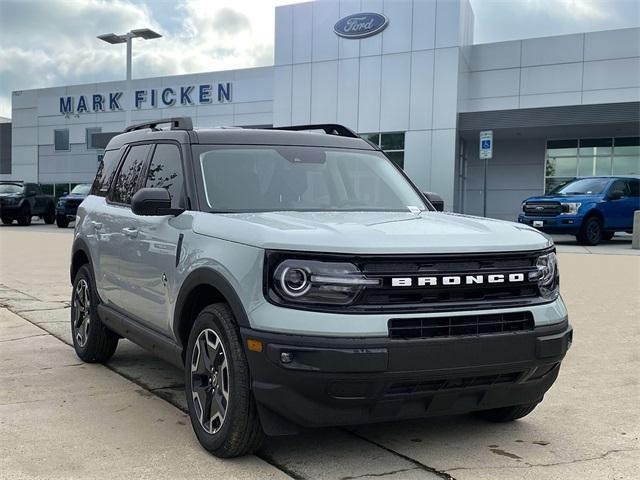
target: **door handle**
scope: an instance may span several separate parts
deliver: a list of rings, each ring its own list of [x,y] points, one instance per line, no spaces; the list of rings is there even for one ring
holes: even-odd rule
[[[125,235],[131,238],[133,238],[137,237],[138,233],[138,230],[134,228],[126,228],[126,227],[122,229],[122,230]]]
[[[92,221],[91,224],[94,228],[96,230],[101,230],[103,226],[103,224],[101,223],[96,221]]]

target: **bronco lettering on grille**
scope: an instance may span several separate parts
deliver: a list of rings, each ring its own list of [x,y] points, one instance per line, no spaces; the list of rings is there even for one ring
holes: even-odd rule
[[[524,273],[511,273],[507,274],[491,274],[467,275],[435,276],[413,277],[395,277],[391,279],[391,287],[410,287],[415,286],[420,287],[443,286],[457,286],[479,284],[519,283],[524,282],[526,277]]]

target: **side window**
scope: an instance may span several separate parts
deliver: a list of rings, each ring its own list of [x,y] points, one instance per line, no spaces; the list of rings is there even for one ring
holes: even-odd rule
[[[149,188],[163,188],[167,189],[172,200],[172,208],[178,208],[182,206],[183,184],[183,173],[180,152],[177,146],[172,144],[157,144],[148,172],[145,186]]]
[[[99,196],[106,197],[108,191],[116,171],[120,158],[121,150],[111,150],[106,151],[102,159],[99,163],[96,175],[92,186],[90,194]]]
[[[640,180],[632,179],[627,181],[629,189],[629,195],[632,197],[640,197]]]
[[[624,197],[629,195],[628,185],[627,187],[627,182],[623,180],[616,180],[611,186],[609,189],[609,193],[613,192],[617,190],[623,192]]]
[[[124,161],[119,171],[114,188],[112,189],[111,200],[116,203],[130,204],[132,197],[138,189],[140,178],[146,158],[150,149],[150,145],[137,145],[130,148]]]

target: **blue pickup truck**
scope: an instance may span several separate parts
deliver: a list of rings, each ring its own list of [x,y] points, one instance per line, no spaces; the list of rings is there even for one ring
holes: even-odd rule
[[[603,240],[610,240],[616,232],[632,232],[634,211],[640,210],[640,176],[606,176],[600,177],[577,178],[558,187],[546,195],[528,198],[522,204],[522,211],[519,216],[518,221],[550,234],[574,234],[581,245],[596,245]]]

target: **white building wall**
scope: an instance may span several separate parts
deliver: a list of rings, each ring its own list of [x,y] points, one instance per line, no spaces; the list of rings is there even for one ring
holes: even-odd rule
[[[174,107],[165,107],[159,101],[159,106],[153,108],[148,102],[139,108],[133,108],[131,118],[134,123],[178,116],[188,116],[192,118],[195,126],[248,125],[272,125],[274,116],[273,107],[273,89],[274,73],[271,67],[133,80],[131,94],[127,95],[125,82],[110,82],[33,90],[13,93],[12,158],[12,171],[10,175],[0,175],[0,179],[13,179],[45,183],[66,182],[86,182],[92,180],[97,164],[98,151],[86,149],[86,128],[101,127],[103,132],[121,132],[125,127],[125,111],[129,99],[133,100],[133,91],[141,89],[149,90],[192,85],[197,86],[192,93],[193,105],[179,106],[179,99]],[[76,100],[84,94],[89,101],[94,93],[125,92],[121,100],[122,111],[89,112],[64,115],[60,113],[60,97],[72,96]],[[198,94],[197,85],[215,83],[232,83],[231,101],[227,103],[198,104],[195,100]],[[70,151],[54,151],[54,133],[55,129],[69,129]],[[217,99],[217,91],[213,91],[211,95]]]
[[[472,39],[473,14],[467,0],[318,0],[314,2],[277,7],[276,14],[274,101],[274,125],[313,123],[341,123],[360,133],[391,132],[405,132],[405,170],[421,188],[437,190],[450,208],[454,202],[454,188],[460,47]],[[358,12],[376,12],[388,16],[389,24],[382,33],[359,40],[339,38],[333,31],[333,26],[341,17]],[[290,28],[293,34],[277,33]]]
[[[467,88],[460,104],[460,111],[481,111],[556,106],[640,101],[640,27],[618,30],[559,36],[477,45],[465,50],[470,68],[468,74]]]

